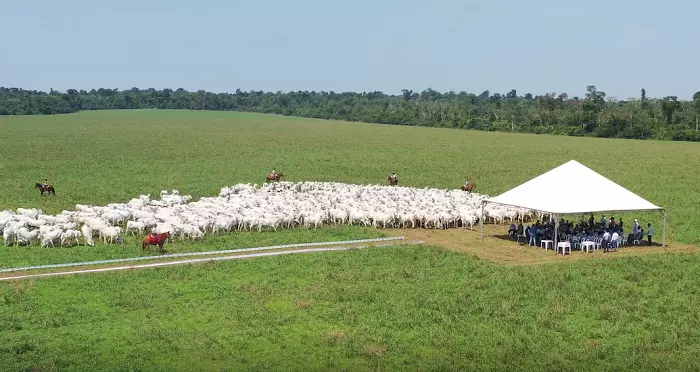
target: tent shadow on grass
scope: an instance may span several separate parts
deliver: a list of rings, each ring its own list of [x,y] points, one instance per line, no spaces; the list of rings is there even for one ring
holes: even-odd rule
[[[494,238],[513,243],[516,243],[516,238],[513,237],[507,234],[499,234],[497,235],[489,235],[489,237]],[[517,244],[522,246],[527,244],[526,243],[528,242],[521,238],[521,242],[517,243]]]

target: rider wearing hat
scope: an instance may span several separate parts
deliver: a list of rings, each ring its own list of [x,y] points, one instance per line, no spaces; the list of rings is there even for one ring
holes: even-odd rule
[[[471,182],[468,176],[467,177],[467,178],[464,185],[465,188],[468,188],[471,183]]]
[[[392,172],[391,177],[394,182],[396,182],[397,178],[397,176],[395,172]]]

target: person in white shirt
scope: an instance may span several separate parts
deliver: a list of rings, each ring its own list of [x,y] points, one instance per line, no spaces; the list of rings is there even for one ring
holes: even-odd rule
[[[634,220],[633,233],[636,233],[638,230],[639,232],[640,226],[637,219]]]
[[[608,252],[609,248],[609,245],[611,236],[609,231],[605,229],[605,233],[603,235],[603,243],[602,241],[603,253]]]
[[[615,245],[614,246],[619,248],[620,240],[620,236],[616,230],[612,235],[611,240],[611,246]]]

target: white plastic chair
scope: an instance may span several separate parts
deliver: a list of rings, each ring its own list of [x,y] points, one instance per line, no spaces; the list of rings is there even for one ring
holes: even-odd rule
[[[554,243],[553,240],[541,240],[540,243],[541,248],[547,250],[550,245],[552,246],[552,249],[556,249],[555,248],[553,244]]]
[[[601,238],[597,238],[595,239],[596,249],[602,249],[602,245],[603,239]]]
[[[577,237],[572,237],[571,241],[570,242],[573,248],[580,248],[580,244],[581,238]]]
[[[567,247],[570,255],[571,253],[571,244],[567,241],[562,241],[557,244],[556,250],[556,254],[558,254],[561,247],[561,249],[562,255],[566,255],[565,254]]]
[[[592,248],[594,252],[596,251],[596,247],[595,242],[589,241],[583,241],[581,244],[581,250],[584,251],[584,249],[586,253],[589,253],[591,249]]]

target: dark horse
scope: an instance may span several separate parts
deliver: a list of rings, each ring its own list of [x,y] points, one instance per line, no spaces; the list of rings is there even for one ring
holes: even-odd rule
[[[266,177],[266,183],[268,183],[271,181],[279,182],[280,179],[284,176],[283,173],[279,172],[281,173],[276,173],[276,175],[268,174]]]
[[[469,185],[469,186],[462,185],[460,188],[462,191],[466,191],[470,192],[472,190],[476,187],[476,183],[475,182],[471,182]]]
[[[39,183],[35,183],[35,188],[39,188],[42,196],[43,194],[44,196],[44,192],[47,192],[49,196],[51,194],[55,195],[55,191],[54,187],[50,185],[46,186],[43,185]]]
[[[166,240],[170,238],[170,232],[166,232],[161,234],[156,234],[157,238],[152,238],[154,237],[150,234],[142,239],[142,250],[144,250],[148,247],[150,251],[150,246],[154,245],[158,245],[160,253],[163,251],[163,246]]]
[[[395,179],[395,180],[390,176],[388,178],[388,182],[390,186],[393,186],[398,185],[398,178]]]

